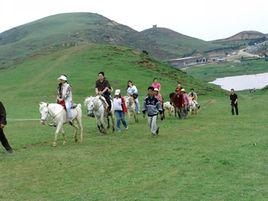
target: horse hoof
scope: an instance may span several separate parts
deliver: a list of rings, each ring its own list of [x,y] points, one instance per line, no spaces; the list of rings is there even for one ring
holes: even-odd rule
[[[65,141],[63,141],[63,145],[66,145],[67,142]]]
[[[57,146],[57,143],[55,142],[53,142],[52,146],[55,147]]]

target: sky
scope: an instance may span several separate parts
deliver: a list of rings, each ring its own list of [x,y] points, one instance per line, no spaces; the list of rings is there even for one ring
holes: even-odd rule
[[[150,28],[154,25],[171,29],[182,34],[205,40],[212,40],[226,38],[242,31],[249,30],[259,31],[268,34],[268,0],[176,0],[0,0],[0,33],[17,26],[48,16],[61,13],[78,12],[88,12],[97,13],[117,22],[128,26],[138,31]]]

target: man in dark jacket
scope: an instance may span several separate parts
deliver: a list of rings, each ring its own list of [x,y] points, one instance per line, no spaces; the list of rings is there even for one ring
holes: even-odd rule
[[[235,114],[234,111],[235,110],[237,116],[238,114],[238,106],[237,97],[238,99],[236,92],[235,94],[234,89],[231,89],[230,99],[231,103],[231,111],[233,116]]]
[[[3,146],[6,150],[8,153],[12,153],[13,151],[13,150],[9,144],[7,139],[6,138],[6,137],[3,130],[6,124],[7,124],[6,119],[6,112],[5,108],[0,100],[0,140]]]
[[[145,99],[143,104],[143,108],[142,111],[145,116],[146,111],[147,112],[148,118],[148,124],[151,130],[152,135],[154,136],[158,135],[159,131],[159,127],[158,127],[156,122],[158,113],[160,113],[161,117],[161,120],[163,120],[163,111],[161,105],[159,101],[155,96],[154,89],[151,85],[149,88],[148,86],[148,95]]]
[[[99,79],[96,82],[95,90],[96,94],[96,95],[100,95],[103,96],[108,104],[108,112],[110,112],[111,108],[111,96],[110,98],[111,87],[108,80],[107,81],[105,77],[104,76],[104,72],[99,72],[98,77],[99,75]]]

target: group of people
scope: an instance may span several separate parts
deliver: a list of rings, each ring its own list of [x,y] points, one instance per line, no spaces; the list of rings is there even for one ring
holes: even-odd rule
[[[100,98],[103,102],[108,114],[111,110],[112,106],[116,117],[116,129],[121,132],[121,121],[126,130],[128,129],[127,120],[126,122],[125,115],[127,111],[126,102],[123,96],[121,96],[121,90],[116,88],[114,95],[113,102],[111,97],[112,93],[112,88],[109,82],[105,77],[104,72],[98,72],[98,78],[95,84],[95,93],[100,96]],[[162,107],[163,103],[163,99],[160,93],[161,85],[157,80],[158,79],[154,77],[152,85],[148,89],[148,95],[145,99],[143,104],[142,111],[143,113],[147,112],[149,125],[151,129],[152,135],[158,135],[159,129],[156,124],[156,117],[159,112],[162,116],[163,111]],[[59,82],[57,90],[57,103],[61,104],[66,110],[67,116],[67,120],[72,123],[71,109],[72,105],[72,91],[66,75],[61,75],[58,79]],[[126,90],[127,95],[133,98],[135,103],[135,112],[140,114],[140,107],[138,89],[131,80],[128,80]]]
[[[161,88],[161,84],[158,82],[157,78],[154,78],[152,84],[148,88],[147,95],[143,102],[142,111],[144,115],[147,113],[148,122],[152,135],[154,136],[158,135],[159,131],[159,127],[157,125],[157,118],[160,113],[160,119],[163,120],[163,105],[164,101],[162,96],[160,92]],[[71,86],[68,82],[67,76],[63,74],[58,78],[57,97],[57,103],[62,105],[66,110],[67,115],[67,119],[72,125],[72,116],[71,109],[73,105],[72,94],[72,90]],[[124,115],[127,111],[126,102],[123,96],[121,96],[121,89],[116,89],[114,94],[113,103],[114,112],[116,117],[116,127],[118,131],[120,131],[121,121],[126,130],[128,129],[128,125]],[[112,105],[111,96],[112,88],[109,82],[105,77],[104,72],[99,72],[95,87],[95,91],[96,95],[100,95],[103,101],[106,105],[107,112],[111,111]],[[187,116],[189,104],[189,97],[193,101],[197,101],[197,95],[193,88],[188,95],[184,89],[179,82],[175,90],[175,94],[178,101],[178,105],[180,109],[179,114],[181,119]],[[13,150],[8,141],[4,133],[4,128],[6,124],[6,111],[4,105],[0,101],[0,140],[3,146],[8,153],[12,153]],[[136,113],[140,113],[140,106],[138,98],[138,89],[130,79],[127,83],[126,93],[135,100],[135,109]],[[234,89],[231,89],[230,99],[231,103],[231,111],[234,116],[234,114],[238,115],[238,110],[237,95],[234,91]]]

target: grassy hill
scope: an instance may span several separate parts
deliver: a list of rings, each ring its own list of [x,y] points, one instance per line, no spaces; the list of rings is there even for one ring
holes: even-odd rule
[[[268,108],[266,102],[268,94],[264,92],[255,95],[239,94],[241,114],[238,118],[230,116],[228,97],[216,88],[196,80],[182,72],[171,68],[148,57],[132,49],[118,46],[86,44],[69,48],[62,48],[55,52],[37,55],[7,69],[2,69],[0,75],[0,83],[1,99],[6,105],[9,123],[5,130],[10,142],[16,151],[13,155],[0,154],[0,168],[5,171],[0,171],[0,183],[1,189],[0,200],[136,200],[194,200],[263,201],[267,196],[266,186],[267,174],[265,167],[265,161],[267,157],[267,135],[266,112]],[[165,97],[173,90],[178,79],[188,88],[193,86],[200,93],[205,95],[198,97],[202,108],[197,116],[191,116],[183,122],[169,116],[164,122],[159,122],[160,128],[160,135],[156,138],[151,138],[146,121],[141,115],[139,125],[129,119],[129,130],[118,133],[110,133],[104,136],[100,136],[97,130],[94,119],[83,116],[84,132],[84,143],[75,145],[71,136],[72,130],[66,125],[66,131],[68,142],[66,146],[61,145],[60,138],[58,148],[51,147],[54,129],[40,125],[38,121],[18,121],[18,119],[39,118],[38,107],[39,101],[54,102],[55,98],[56,79],[59,74],[64,73],[68,74],[73,88],[75,102],[82,102],[86,96],[94,94],[94,84],[99,70],[104,70],[114,89],[119,88],[124,90],[127,79],[132,79],[136,84],[140,92],[140,101],[146,92],[147,87],[154,77],[159,77],[162,84],[162,92]]]
[[[256,31],[242,31],[230,37],[223,39],[222,39],[211,41],[210,42],[215,45],[219,45],[222,47],[216,48],[212,48],[207,52],[214,51],[224,51],[240,49],[240,48],[245,47],[249,45],[253,45],[256,43],[260,43],[266,40],[267,39],[266,35],[260,32]]]
[[[212,45],[208,42],[186,36],[167,29],[159,28],[146,30],[141,33],[95,13],[68,13],[66,14],[60,14],[47,17],[41,19],[9,30],[0,34],[0,68],[13,64],[15,59],[15,63],[28,56],[35,54],[44,49],[52,49],[64,46],[73,46],[87,42],[92,43],[113,44],[127,46],[135,48],[149,52],[151,56],[163,60],[197,52],[207,48],[208,47],[213,47],[216,45]]]
[[[265,91],[255,95],[239,94],[240,116],[231,116],[228,97],[216,88],[196,80],[180,71],[172,69],[132,49],[118,46],[87,44],[69,48],[62,48],[55,52],[36,55],[21,63],[0,71],[0,82],[1,100],[5,103],[8,114],[8,125],[5,132],[11,144],[17,151],[11,155],[0,153],[0,168],[5,171],[0,171],[0,183],[1,189],[0,200],[98,200],[160,200],[170,200],[195,201],[199,200],[260,201],[265,200],[267,196],[266,184],[267,174],[265,163],[267,159],[267,126],[266,119],[268,106],[266,102],[268,95]],[[193,86],[200,93],[205,95],[200,96],[201,110],[197,116],[192,116],[183,121],[170,117],[160,123],[160,135],[156,138],[151,138],[146,119],[139,115],[140,121],[137,125],[129,119],[129,130],[100,136],[97,130],[94,119],[86,117],[85,112],[83,116],[84,132],[84,143],[74,144],[72,137],[72,130],[66,125],[66,131],[68,142],[66,146],[61,145],[59,136],[59,144],[57,148],[50,147],[53,139],[54,128],[42,126],[38,121],[19,121],[19,119],[26,119],[39,118],[38,105],[39,101],[54,102],[58,75],[64,73],[68,74],[73,88],[75,102],[82,102],[86,96],[94,94],[94,85],[99,70],[104,70],[114,89],[119,87],[124,91],[127,79],[132,79],[136,84],[140,92],[140,102],[146,91],[147,87],[154,77],[159,77],[162,84],[162,92],[166,99],[169,92],[174,90],[178,78],[188,88]]]
[[[91,13],[70,13],[68,14],[61,14],[48,17],[9,30],[0,34],[0,58],[1,62],[0,67],[11,64],[14,59],[20,59],[37,53],[42,50],[47,49],[51,50],[63,46],[74,46],[82,42],[108,43],[117,44],[123,44],[126,36],[136,32],[130,28],[119,24],[100,15]]]
[[[141,32],[141,35],[146,38],[149,38],[155,42],[155,49],[151,49],[152,55],[156,55],[157,58],[164,59],[172,59],[178,57],[182,57],[203,52],[203,51],[211,48],[216,46],[212,44],[209,42],[187,36],[165,28],[150,28],[152,29],[148,29]],[[158,51],[157,47],[161,47],[162,52]]]
[[[54,101],[55,97],[55,91],[57,83],[56,79],[60,74],[65,73],[70,77],[70,81],[73,85],[74,93],[78,95],[74,97],[76,101],[82,102],[87,95],[94,94],[95,88],[95,82],[99,71],[105,71],[106,75],[114,89],[119,88],[123,90],[126,88],[126,84],[128,80],[133,80],[142,94],[146,93],[147,88],[151,83],[154,77],[158,77],[162,84],[163,94],[167,99],[169,93],[173,91],[177,85],[177,81],[181,81],[186,88],[194,87],[201,94],[207,94],[212,91],[218,91],[218,93],[223,93],[218,88],[211,85],[206,84],[206,82],[196,80],[182,72],[152,59],[146,55],[129,48],[117,46],[111,46],[91,44],[85,44],[69,48],[62,48],[57,51],[48,52],[30,57],[23,63],[15,65],[10,68],[1,70],[0,79],[1,92],[3,99],[15,104],[16,97],[19,97],[26,102],[31,102],[28,106],[24,104],[22,115],[28,110],[34,111],[37,109],[32,107],[32,101],[36,104],[42,100],[47,101]]]

